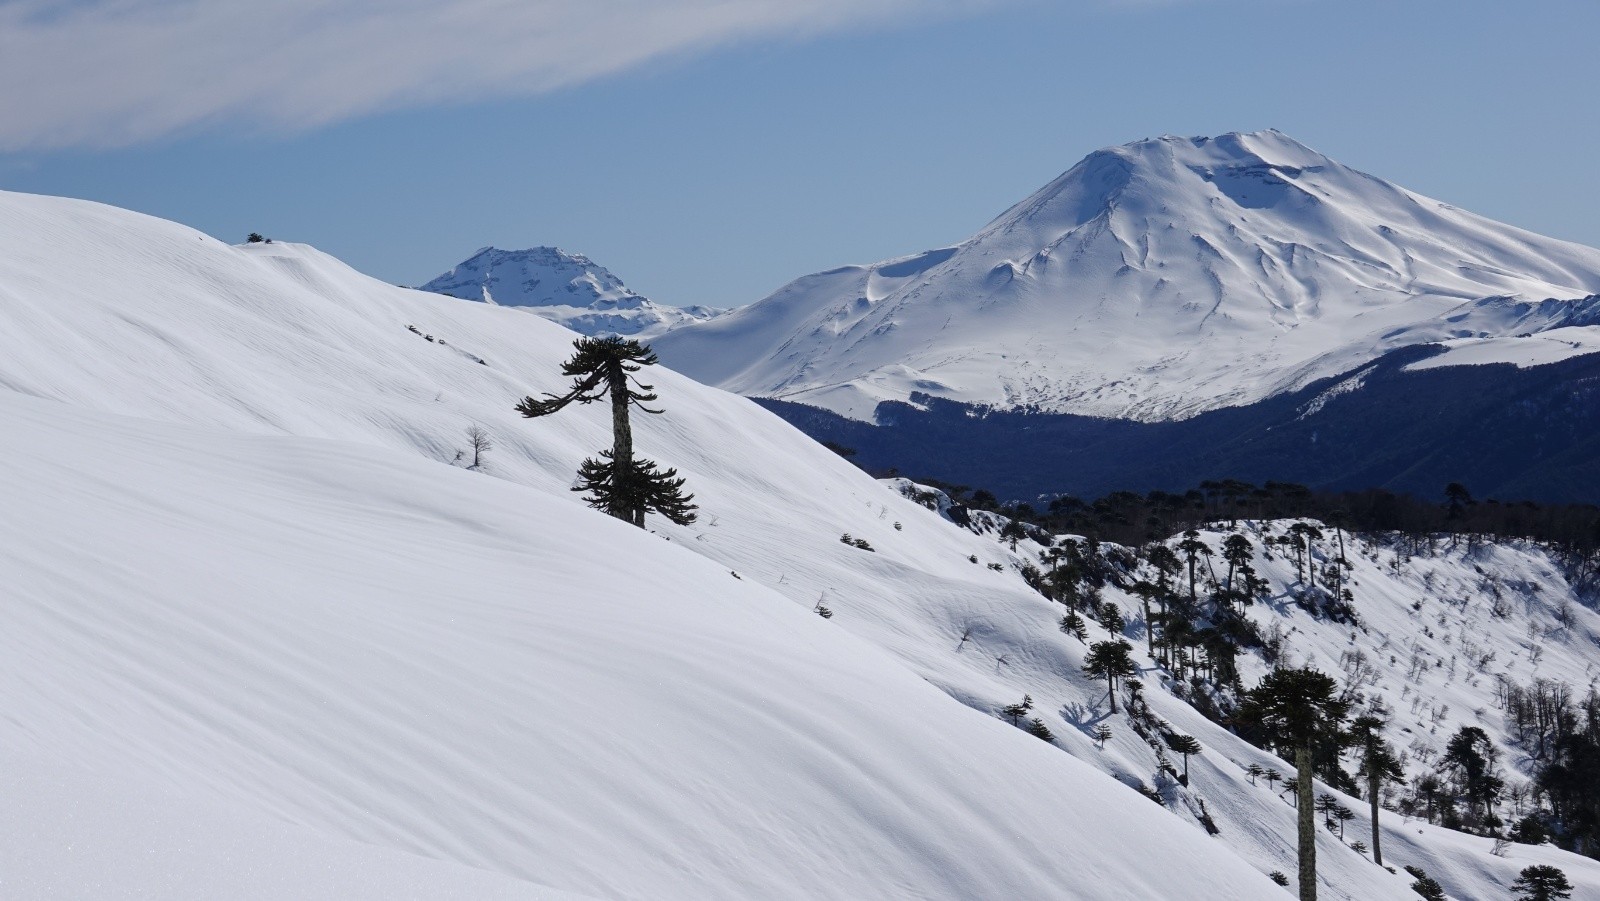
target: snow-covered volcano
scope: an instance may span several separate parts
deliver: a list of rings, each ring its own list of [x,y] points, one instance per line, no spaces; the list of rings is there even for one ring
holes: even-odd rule
[[[486,246],[451,270],[420,286],[422,290],[504,306],[523,307],[584,334],[618,334],[646,337],[671,328],[708,318],[720,311],[702,305],[682,308],[659,304],[627,288],[617,276],[584,255],[570,253],[552,246],[509,251]]]
[[[1098,151],[958,245],[867,266],[851,266],[802,277],[752,306],[675,330],[656,342],[664,360],[692,376],[745,395],[785,398],[869,421],[878,402],[919,392],[962,402],[1144,420],[1179,419],[1210,409],[1247,404],[1359,366],[1396,347],[1447,340],[1510,336],[1546,328],[1590,324],[1541,314],[1539,301],[1580,298],[1600,291],[1600,250],[1546,238],[1466,212],[1342,165],[1274,130],[1209,138],[1162,137]]]

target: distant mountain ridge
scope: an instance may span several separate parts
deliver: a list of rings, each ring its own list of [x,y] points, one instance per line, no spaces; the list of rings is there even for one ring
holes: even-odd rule
[[[587,257],[546,245],[522,250],[503,250],[490,246],[481,249],[454,268],[419,287],[423,290],[503,306],[522,307],[587,335],[614,334],[645,337],[717,314],[719,310],[705,306],[675,307],[657,303],[629,289],[616,275]]]
[[[1453,366],[1451,358],[1469,348],[1420,346],[1397,349],[1345,377],[1323,379],[1299,390],[1238,407],[1222,408],[1177,421],[1143,422],[1021,410],[996,410],[915,394],[909,402],[884,402],[870,424],[815,407],[768,399],[758,401],[816,439],[853,450],[852,460],[872,472],[895,469],[946,482],[981,486],[1004,498],[1037,502],[1063,493],[1091,499],[1118,491],[1185,491],[1208,479],[1233,478],[1256,484],[1280,480],[1332,491],[1378,488],[1434,499],[1450,481],[1465,484],[1479,497],[1546,502],[1600,503],[1600,354],[1591,353],[1525,367],[1509,362]],[[1516,351],[1542,353],[1541,340],[1516,341]],[[1480,348],[1503,356],[1507,349],[1484,343]]]
[[[1340,164],[1275,130],[1195,138],[1163,137],[1097,151],[959,245],[865,266],[849,266],[802,277],[757,303],[705,321],[682,324],[655,340],[664,361],[701,380],[742,394],[810,405],[869,423],[883,401],[907,402],[915,393],[968,404],[1151,422],[1189,418],[1209,410],[1248,405],[1360,367],[1392,350],[1420,344],[1493,340],[1499,353],[1517,336],[1562,326],[1592,327],[1593,311],[1575,309],[1578,299],[1600,292],[1600,250],[1544,237],[1457,209]],[[1569,356],[1595,346],[1578,340]]]

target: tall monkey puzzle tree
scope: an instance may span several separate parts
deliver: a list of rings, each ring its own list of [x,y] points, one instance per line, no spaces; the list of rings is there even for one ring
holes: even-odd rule
[[[1312,668],[1288,669],[1274,670],[1247,694],[1239,712],[1239,718],[1260,728],[1275,746],[1292,750],[1297,771],[1299,894],[1301,901],[1315,901],[1317,895],[1312,753],[1317,741],[1342,734],[1341,725],[1348,714],[1349,704],[1338,697],[1335,679]]]
[[[632,374],[659,361],[649,347],[631,339],[609,336],[597,338],[585,337],[574,341],[575,355],[562,365],[562,374],[575,378],[572,387],[564,394],[547,394],[543,399],[527,397],[515,407],[524,417],[533,418],[556,413],[574,401],[586,404],[609,398],[612,409],[613,448],[600,454],[603,459],[587,458],[580,467],[577,491],[588,491],[588,504],[643,529],[645,513],[654,511],[683,526],[695,521],[693,495],[683,493],[684,479],[673,469],[659,470],[653,461],[635,457],[629,412],[635,406],[647,414],[662,413],[644,404],[658,399],[651,386],[642,383]]]
[[[1351,735],[1357,746],[1360,761],[1358,775],[1366,778],[1368,799],[1370,806],[1373,861],[1382,866],[1381,835],[1379,826],[1380,796],[1383,784],[1392,781],[1404,781],[1405,775],[1399,760],[1392,749],[1382,736],[1382,731],[1386,724],[1379,717],[1364,715],[1352,721]]]
[[[1223,542],[1223,558],[1228,564],[1226,587],[1230,595],[1234,592],[1234,578],[1236,573],[1248,569],[1253,559],[1253,548],[1246,536],[1237,533],[1228,536]]]
[[[1183,552],[1187,563],[1189,579],[1189,592],[1191,605],[1198,603],[1196,581],[1197,583],[1197,559],[1200,554],[1210,555],[1210,549],[1200,538],[1200,533],[1194,529],[1188,529],[1183,534],[1184,539],[1178,546],[1178,550]]]

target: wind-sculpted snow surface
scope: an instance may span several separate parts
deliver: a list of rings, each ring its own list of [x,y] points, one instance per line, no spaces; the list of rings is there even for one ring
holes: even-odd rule
[[[703,527],[648,534],[585,508],[566,490],[579,459],[608,443],[602,417],[527,423],[510,409],[521,393],[558,388],[574,334],[520,312],[388,287],[296,245],[230,247],[178,226],[91,204],[0,194],[0,380],[0,489],[7,500],[0,554],[6,577],[0,706],[8,781],[32,795],[61,783],[60,807],[30,801],[5,817],[6,897],[291,897],[307,886],[348,897],[836,898],[1278,897],[1277,888],[1230,851],[1057,749],[952,700],[897,657],[760,584],[787,568],[797,586],[812,551],[838,552],[837,521],[871,518],[875,536],[882,505],[911,506],[750,403],[664,371],[651,374],[670,412],[637,425],[638,446],[687,474],[703,508]],[[487,475],[445,465],[471,422],[497,438]],[[913,527],[957,548],[971,538],[931,517]],[[1139,868],[1136,849],[1159,841],[1170,867]]]
[[[1264,874],[1293,871],[1293,811],[1241,768],[1270,760],[1166,693],[1151,663],[1141,662],[1152,709],[1203,744],[1187,788],[1163,777],[1156,753],[1107,710],[1104,683],[1081,674],[1085,646],[1057,629],[1061,608],[1027,588],[1017,570],[1040,550],[966,529],[875,481],[751,403],[657,367],[644,373],[667,412],[635,421],[636,447],[685,476],[702,513],[695,525],[632,529],[583,506],[569,489],[580,460],[611,443],[605,410],[528,422],[511,409],[524,394],[559,390],[574,334],[523,312],[390,287],[299,244],[228,246],[181,226],[92,204],[0,193],[0,398],[0,485],[8,504],[0,545],[8,628],[0,631],[0,744],[11,785],[63,784],[62,797],[109,798],[108,804],[30,805],[44,817],[0,818],[15,864],[0,867],[6,897],[59,897],[50,887],[113,883],[163,897],[251,896],[224,877],[276,866],[285,896],[304,885],[357,885],[374,870],[370,897],[455,896],[642,898],[1284,898]],[[1498,897],[1527,861],[1559,864],[1584,890],[1600,890],[1600,867],[1546,847],[1492,858],[1488,843],[1392,819],[1385,845],[1394,864],[1421,862],[1461,898]],[[1328,834],[1320,837],[1324,899],[1411,898],[1408,885]],[[1040,741],[995,714],[1028,693],[1054,741]],[[482,473],[449,466],[473,424],[495,438]]]
[[[806,403],[870,422],[881,400],[907,400],[914,391],[968,403],[1151,421],[1188,417],[1209,409],[1247,404],[1353,369],[1397,347],[1445,340],[1526,333],[1529,307],[1551,298],[1563,302],[1600,291],[1600,250],[1549,239],[1456,209],[1341,165],[1275,131],[1204,138],[1163,137],[1096,152],[958,246],[869,266],[847,267],[798,279],[757,304],[668,333],[658,342],[664,359],[690,375],[739,393]]]
[[[8,785],[36,793],[56,783],[82,805],[30,805],[5,836],[7,897],[142,897],[206,897],[250,883],[227,872],[272,864],[271,881],[242,895],[292,897],[324,867],[344,897],[542,897],[541,885],[601,898],[1169,897],[1183,891],[1274,898],[1272,885],[1225,850],[1152,807],[1124,804],[1127,791],[1076,760],[956,704],[884,653],[707,558],[542,492],[372,447],[139,422],[9,395],[0,399],[0,473],[8,508],[0,549],[6,576],[4,727]],[[1159,839],[1174,868],[1138,873],[1129,849]],[[282,835],[309,848],[315,835],[334,842],[302,862],[260,839]],[[166,809],[156,833],[137,827],[149,802]],[[416,887],[397,886],[387,867],[410,868]]]
[[[511,252],[489,246],[444,274],[423,285],[420,289],[504,306],[521,307],[587,335],[619,334],[645,338],[677,326],[705,319],[721,311],[700,305],[682,308],[659,304],[630,290],[614,274],[586,257],[546,246]]]

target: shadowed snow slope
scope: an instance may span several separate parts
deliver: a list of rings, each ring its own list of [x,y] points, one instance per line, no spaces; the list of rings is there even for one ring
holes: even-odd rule
[[[1242,766],[1268,759],[1167,694],[1146,661],[1151,707],[1205,744],[1190,787],[1160,781],[1153,751],[1106,711],[1104,685],[1081,674],[1084,646],[1055,628],[1061,609],[1027,588],[1016,570],[1037,548],[1013,552],[889,490],[750,402],[657,367],[645,373],[667,413],[635,421],[638,450],[685,475],[702,513],[695,525],[631,529],[584,507],[568,489],[581,459],[610,444],[607,410],[580,406],[530,422],[511,409],[523,394],[558,390],[574,333],[522,312],[383,285],[304,245],[229,246],[181,226],[83,202],[0,193],[0,386],[0,483],[9,506],[0,550],[8,628],[0,631],[0,745],[10,784],[54,785],[88,805],[50,810],[45,833],[30,819],[0,819],[21,862],[0,872],[40,898],[63,879],[121,881],[135,857],[152,895],[238,895],[211,857],[224,852],[234,874],[306,861],[281,891],[251,884],[259,897],[292,895],[327,871],[357,887],[374,870],[371,895],[483,897],[554,890],[598,898],[1281,898],[1263,873],[1293,871],[1292,811],[1270,791],[1250,790]],[[1518,862],[1489,856],[1487,842],[1402,824],[1388,822],[1395,863],[1425,862],[1461,898],[1503,895]],[[1408,882],[1323,834],[1322,898],[1408,898]],[[1027,692],[1056,740],[1043,743],[993,714]],[[483,473],[448,466],[474,423],[495,439]],[[1600,887],[1600,867],[1550,849],[1529,849],[1585,886]],[[38,835],[124,837],[67,853]],[[1103,750],[1089,736],[1102,721],[1115,727]],[[1200,828],[1203,803],[1222,834]]]
[[[1209,138],[1162,137],[1098,151],[958,246],[868,266],[852,266],[800,278],[754,305],[662,335],[658,348],[670,366],[738,393],[799,402],[869,421],[880,400],[907,400],[914,391],[968,403],[1144,420],[1178,419],[1220,407],[1248,404],[1354,368],[1393,348],[1448,339],[1515,335],[1529,330],[1515,304],[1474,304],[1489,297],[1531,302],[1582,297],[1600,291],[1600,250],[1543,237],[1456,209],[1339,164],[1274,130]]]

